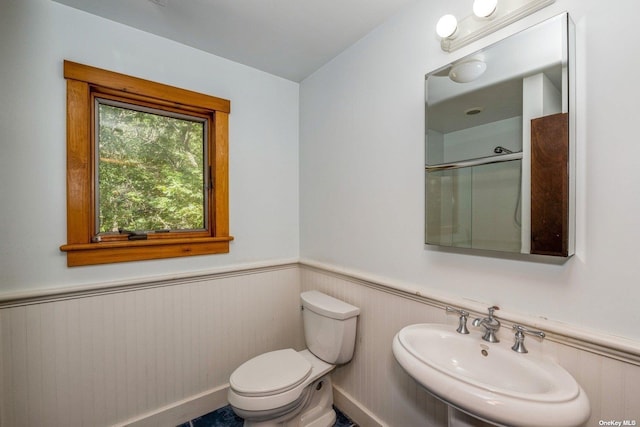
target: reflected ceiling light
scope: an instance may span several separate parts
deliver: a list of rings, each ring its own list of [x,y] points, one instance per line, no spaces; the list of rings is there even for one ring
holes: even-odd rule
[[[436,32],[440,38],[453,38],[457,30],[457,20],[455,16],[450,14],[448,14],[441,17],[438,21],[436,27]]]
[[[465,115],[470,116],[479,114],[485,109],[482,107],[473,107],[464,111]]]
[[[497,0],[475,0],[473,4],[473,11],[476,16],[480,18],[486,18],[491,16],[495,12],[497,4]]]
[[[453,65],[449,73],[449,78],[453,81],[459,83],[466,83],[471,82],[479,78],[485,72],[487,67],[485,62],[477,59],[466,61]]]
[[[445,15],[437,22],[436,31],[441,38],[441,47],[444,51],[451,52],[492,33],[537,11],[555,2],[555,0],[474,0],[473,7],[474,14],[466,17],[459,21],[452,15]],[[501,1],[506,4],[500,8],[497,1]],[[477,19],[482,17],[491,19]]]

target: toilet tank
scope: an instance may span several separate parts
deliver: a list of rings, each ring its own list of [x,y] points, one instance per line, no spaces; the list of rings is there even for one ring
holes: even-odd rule
[[[301,292],[301,298],[303,309],[303,321],[306,345],[308,349],[317,357],[330,364],[343,364],[349,362],[353,355],[355,344],[357,316],[360,312],[359,308],[317,291]]]

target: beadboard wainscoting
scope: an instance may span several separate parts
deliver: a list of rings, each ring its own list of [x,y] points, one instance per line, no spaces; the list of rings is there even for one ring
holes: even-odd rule
[[[229,374],[241,363],[260,353],[285,347],[304,347],[299,300],[299,269],[296,262],[281,265],[224,272],[96,289],[81,289],[38,297],[5,299],[0,305],[0,426],[40,426],[177,425],[225,405]]]
[[[377,426],[479,427],[487,425],[451,409],[418,386],[395,361],[390,348],[393,337],[404,325],[434,321],[457,327],[457,316],[444,312],[445,305],[461,306],[475,315],[484,314],[484,303],[411,291],[411,286],[310,261],[294,261],[195,274],[190,277],[161,278],[30,295],[2,296],[0,300],[0,426],[174,426],[225,406],[229,375],[240,364],[259,353],[289,347],[302,350],[304,343],[299,297],[301,291],[318,290],[360,307],[354,360],[333,372],[335,405],[362,427]],[[503,326],[500,346],[512,345],[510,326],[514,322],[546,331],[546,339],[526,338],[529,351],[552,356],[578,380],[590,398],[592,413],[586,426],[598,426],[600,421],[631,420],[640,423],[640,343],[602,335],[578,328],[509,312],[506,306],[499,311]]]
[[[446,405],[434,398],[405,373],[395,360],[391,350],[392,339],[401,328],[409,324],[434,322],[451,324],[453,329],[457,328],[458,316],[444,312],[446,304],[463,307],[475,315],[484,314],[485,306],[466,300],[453,301],[439,297],[419,295],[394,283],[304,260],[301,264],[301,291],[318,290],[344,300],[360,308],[361,312],[358,322],[356,350],[352,362],[336,369],[333,375],[336,403],[360,426],[482,426],[486,424],[449,410]],[[547,338],[541,341],[528,336],[527,343],[529,351],[551,356],[577,379],[589,397],[591,404],[591,416],[585,426],[599,426],[601,421],[630,420],[640,426],[640,344],[626,340],[592,334],[574,327],[512,314],[504,309],[498,313],[504,325],[500,332],[501,345],[510,347],[513,343],[511,328],[513,322],[545,330]]]

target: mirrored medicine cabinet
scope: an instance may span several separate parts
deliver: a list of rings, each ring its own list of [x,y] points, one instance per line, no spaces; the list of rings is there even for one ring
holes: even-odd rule
[[[428,245],[564,257],[574,254],[575,120],[573,113],[574,81],[574,29],[568,14],[564,13],[520,32],[426,75],[426,163],[425,167],[426,217],[426,241]]]

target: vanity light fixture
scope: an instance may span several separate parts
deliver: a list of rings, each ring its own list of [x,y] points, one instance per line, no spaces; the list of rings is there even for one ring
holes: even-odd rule
[[[473,7],[473,14],[458,21],[453,15],[444,15],[438,22],[436,31],[441,40],[441,47],[443,51],[451,52],[490,34],[535,12],[555,2],[555,0],[474,0]],[[455,23],[452,31],[450,21]]]
[[[491,16],[496,10],[497,0],[475,0],[473,4],[473,9],[474,15],[480,18],[487,18]]]
[[[436,32],[438,36],[444,39],[447,38],[451,39],[455,37],[455,34],[457,30],[457,20],[455,16],[450,14],[448,14],[441,17],[438,22],[436,26]]]

